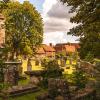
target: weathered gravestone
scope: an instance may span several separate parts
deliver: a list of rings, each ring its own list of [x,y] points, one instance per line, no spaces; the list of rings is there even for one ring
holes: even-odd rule
[[[48,92],[42,94],[36,97],[36,100],[71,100],[70,92],[69,89],[68,82],[66,80],[62,79],[58,79],[50,78],[48,81]]]
[[[63,96],[61,97],[65,99],[63,100],[71,100],[70,92],[69,89],[68,82],[66,80],[62,79],[55,79],[51,78],[50,80],[49,78],[48,85],[48,93],[50,94],[51,98],[57,98],[59,96]]]
[[[43,79],[43,77],[42,76],[47,72],[43,70],[35,70],[33,71],[25,71],[24,73],[30,77],[30,82],[29,83],[37,85],[39,85],[39,84]]]
[[[22,64],[20,63],[22,62],[6,62],[4,63],[5,67],[3,71],[5,72],[3,72],[4,74],[4,82],[9,84],[12,85],[18,85],[18,81],[19,75],[18,65]]]

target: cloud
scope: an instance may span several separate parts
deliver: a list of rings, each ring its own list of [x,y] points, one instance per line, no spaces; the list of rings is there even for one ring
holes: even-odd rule
[[[64,19],[54,18],[50,18],[50,19],[44,22],[44,29],[45,33],[52,32],[59,32],[57,31],[61,32],[65,32],[69,31],[70,28],[74,26],[74,24],[70,23],[68,20]]]
[[[56,4],[54,4],[47,14],[48,14],[49,17],[59,18],[62,19],[60,18],[70,19],[70,18],[72,14],[70,14],[68,13],[70,9],[70,7],[65,6],[68,4],[65,4],[65,5],[58,1]]]
[[[74,26],[76,25],[74,23],[70,23],[70,17],[71,17],[75,14],[70,14],[68,13],[70,8],[71,7],[67,7],[67,6],[62,4],[60,1],[56,0],[45,0],[43,6],[43,11],[42,15],[44,22],[44,43],[50,43],[50,42],[54,43],[71,42],[75,42],[76,38],[71,36],[68,36],[67,33],[69,30],[70,29]]]
[[[43,11],[42,15],[45,21],[45,17],[47,17],[47,14],[52,7],[53,5],[57,3],[57,0],[44,0],[43,7]]]
[[[44,43],[48,44],[51,43],[55,44],[59,43],[63,43],[72,42],[72,43],[79,42],[74,40],[77,40],[77,37],[68,35],[64,32],[59,33],[61,32],[51,32],[49,33],[44,33]]]
[[[64,5],[60,2],[57,0],[51,0],[53,1],[49,0],[45,0],[43,7],[43,11],[44,25],[44,32],[52,32],[61,31],[59,32],[63,31],[67,31],[66,32],[71,28],[74,26],[72,25],[76,25],[71,23],[70,22],[70,17],[73,15],[68,13],[70,8],[65,5]]]

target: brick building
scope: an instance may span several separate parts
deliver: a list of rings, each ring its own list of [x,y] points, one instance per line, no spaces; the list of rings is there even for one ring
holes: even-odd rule
[[[56,44],[55,47],[56,53],[62,53],[63,52],[67,55],[71,53],[75,53],[79,47],[79,45],[74,43],[64,43],[60,44]]]
[[[2,45],[5,41],[5,34],[4,23],[5,19],[4,21],[4,17],[1,13],[0,16],[0,47],[2,47]]]
[[[54,47],[53,47],[50,45],[42,44],[37,50],[37,56],[39,56],[43,58],[44,57],[55,57],[55,51]]]

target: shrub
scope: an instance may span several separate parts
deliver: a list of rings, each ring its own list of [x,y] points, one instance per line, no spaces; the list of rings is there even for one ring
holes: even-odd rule
[[[80,70],[76,70],[78,71],[73,72],[72,77],[72,79],[74,83],[77,87],[78,89],[85,88],[85,86],[87,82],[87,78],[84,72]]]
[[[44,76],[44,77],[51,78],[58,77],[62,76],[62,71],[64,71],[60,68],[57,60],[50,60],[46,61],[48,60],[43,60],[42,62],[42,66],[45,68],[46,72]]]
[[[44,59],[41,63],[45,70],[46,71],[43,75],[43,79],[42,84],[45,84],[43,85],[47,87],[48,83],[48,78],[57,78],[62,76],[62,71],[64,71],[60,68],[57,60],[52,60]]]
[[[100,99],[100,59],[96,59],[94,60],[95,66],[94,70],[95,68],[94,72],[95,70],[95,75],[94,73],[95,77],[94,75],[96,82],[95,86],[96,84],[95,88],[96,86],[97,95]]]
[[[94,56],[92,53],[88,53],[86,57],[85,56],[85,60],[89,62],[93,62]]]

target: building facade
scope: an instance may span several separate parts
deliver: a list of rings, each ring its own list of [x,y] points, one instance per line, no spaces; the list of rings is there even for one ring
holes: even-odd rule
[[[5,32],[4,23],[5,19],[4,21],[4,17],[1,13],[0,16],[0,48],[4,42],[5,44]]]
[[[65,43],[66,44],[56,44],[55,47],[56,53],[60,54],[58,53],[64,53],[66,56],[72,53],[75,53],[77,50],[77,48],[73,45]]]

